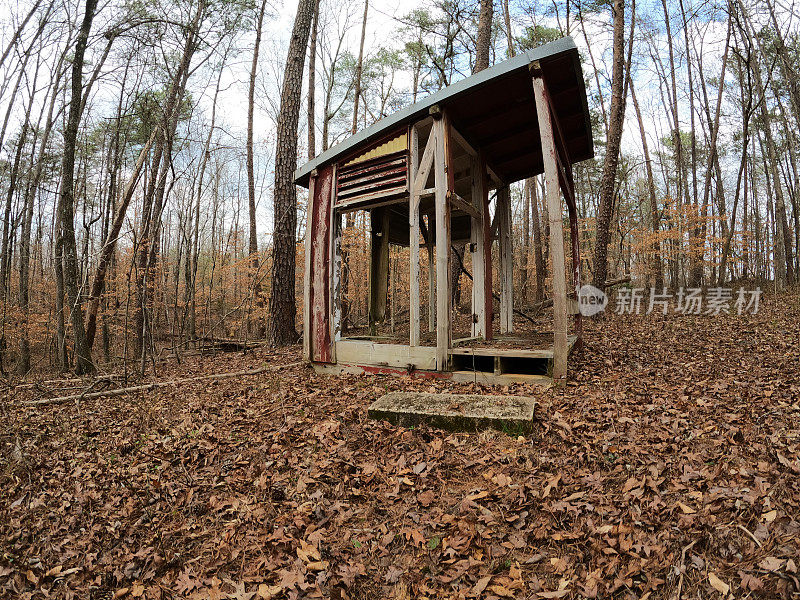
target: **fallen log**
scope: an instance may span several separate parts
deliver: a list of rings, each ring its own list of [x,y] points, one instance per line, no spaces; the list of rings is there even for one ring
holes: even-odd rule
[[[301,361],[281,365],[241,371],[221,373],[174,380],[154,382],[135,386],[60,397],[47,399],[25,401],[23,404],[30,406],[49,405],[94,398],[120,396],[131,393],[153,390],[157,388],[203,381],[224,379],[247,376],[276,371],[286,368],[305,364]]]
[[[604,288],[614,287],[615,286],[631,282],[631,275],[626,275],[610,280],[606,280],[604,284]]]

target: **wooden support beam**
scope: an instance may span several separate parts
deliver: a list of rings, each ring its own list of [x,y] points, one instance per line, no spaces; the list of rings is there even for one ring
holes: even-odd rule
[[[369,287],[370,293],[369,314],[368,318],[369,322],[370,335],[375,335],[377,328],[377,323],[384,321],[386,313],[388,289],[389,248],[388,235],[389,213],[384,206],[370,210],[371,226],[371,251]]]
[[[413,182],[411,188],[419,190],[424,188],[428,178],[433,162],[435,145],[433,133],[433,128],[429,135],[425,149],[417,167],[415,175],[408,179]]]
[[[303,358],[311,362],[311,345],[310,341],[311,333],[310,329],[311,319],[311,261],[312,223],[314,212],[313,208],[315,184],[317,177],[317,171],[313,170],[310,176],[309,183],[309,189],[306,214],[306,225],[304,245],[304,282],[303,305]]]
[[[435,276],[433,235],[425,224],[423,217],[420,214],[420,228],[426,248],[428,260],[428,267],[427,271],[428,277],[428,332],[431,333],[435,331]]]
[[[470,215],[474,219],[480,219],[480,214],[477,209],[454,192],[448,192],[448,201],[457,208]]]
[[[473,157],[477,157],[479,153],[477,149],[473,147],[459,131],[451,124],[450,129],[450,133],[456,143],[457,143],[469,154]],[[501,185],[502,181],[493,168],[486,162],[486,169],[489,175],[497,185]]]
[[[419,346],[420,336],[420,309],[419,286],[419,254],[420,220],[419,213],[420,193],[418,187],[412,185],[409,200],[409,211],[410,241],[409,245],[410,267],[410,330],[409,343],[411,347]],[[417,173],[419,160],[419,139],[417,127],[412,126],[410,144],[410,180],[414,182]]]
[[[553,280],[553,322],[554,326],[553,377],[554,381],[566,379],[568,346],[567,335],[567,302],[561,196],[559,186],[559,177],[556,150],[550,106],[546,94],[542,71],[534,69],[532,79],[539,125],[545,171],[546,195],[549,216],[551,269]]]
[[[444,118],[438,118],[434,122],[432,133],[435,137],[436,150],[434,160],[435,184],[436,192],[435,196],[436,232],[435,236],[436,254],[436,334],[437,344],[436,348],[437,368],[440,371],[446,370],[450,343],[450,271],[449,267],[450,247],[450,224],[449,205],[447,201],[448,184],[447,173],[446,122]]]
[[[490,227],[489,194],[486,165],[482,153],[479,153],[478,159],[481,188],[480,201],[482,206],[483,220],[483,247],[484,285],[483,289],[484,321],[483,331],[484,337],[487,341],[493,339],[493,277],[492,252],[493,234]]]
[[[581,267],[580,246],[576,198],[573,196],[566,201],[569,216],[573,283],[576,301],[581,287]],[[582,324],[582,316],[579,310],[574,313],[575,335],[577,336],[579,345],[581,342],[583,329]],[[568,175],[571,185],[568,187],[571,193],[574,189],[574,182],[572,182],[572,174],[571,171]]]
[[[456,128],[451,126],[451,135],[454,141],[465,151],[471,156],[473,157],[477,156],[477,151],[472,146]]]
[[[485,171],[482,167],[480,156],[476,154],[471,161],[471,193],[472,205],[476,213],[473,217],[471,225],[471,241],[473,272],[472,301],[472,316],[471,335],[475,337],[486,338],[486,327],[485,264],[485,258],[484,245],[485,241],[484,228],[486,227],[484,206],[485,190]],[[491,296],[488,304],[491,308]],[[491,327],[491,320],[488,325]]]
[[[431,241],[426,247],[428,258],[428,332],[431,333],[435,332],[436,328],[435,320],[436,318],[436,273],[435,260],[434,245]]]
[[[508,186],[503,186],[497,190],[496,216],[498,220],[500,251],[500,279],[501,283],[500,320],[500,333],[504,334],[513,332],[513,247],[511,227],[511,206],[510,195]]]
[[[342,229],[342,214],[332,210],[333,243],[332,246],[332,295],[331,304],[333,315],[331,326],[331,339],[336,342],[341,339],[341,298],[342,294],[341,277],[342,258],[341,251]],[[335,343],[332,345],[335,349]]]

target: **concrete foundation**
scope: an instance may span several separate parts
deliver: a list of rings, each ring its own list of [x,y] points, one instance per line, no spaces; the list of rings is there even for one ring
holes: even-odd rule
[[[470,395],[406,392],[392,392],[381,397],[370,406],[368,412],[369,417],[378,420],[386,420],[395,425],[410,427],[423,423],[450,431],[474,431],[489,428],[496,429],[514,435],[528,434],[532,429],[534,417],[535,399],[531,397],[490,395]]]

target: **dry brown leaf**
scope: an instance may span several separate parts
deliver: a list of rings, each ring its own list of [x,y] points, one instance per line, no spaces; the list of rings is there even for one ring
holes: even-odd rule
[[[270,600],[282,592],[282,587],[278,585],[270,585],[263,583],[258,586],[257,593],[258,597],[264,600]]]
[[[708,572],[708,580],[712,587],[719,592],[725,596],[730,592],[730,586],[724,582],[713,572]]]
[[[470,593],[471,596],[477,596],[481,594],[485,590],[492,578],[492,576],[490,575],[482,578],[478,580],[478,581],[473,587]]]
[[[759,562],[759,566],[764,569],[771,572],[776,572],[780,570],[783,566],[785,562],[784,560],[773,556],[768,556]]]

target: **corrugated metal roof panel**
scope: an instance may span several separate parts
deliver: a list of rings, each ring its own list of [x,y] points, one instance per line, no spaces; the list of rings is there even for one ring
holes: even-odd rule
[[[567,37],[526,52],[449,86],[387,117],[336,145],[295,171],[295,183],[307,187],[310,173],[321,166],[337,161],[376,141],[393,129],[412,123],[427,116],[430,106],[439,105],[448,111],[454,127],[475,147],[482,150],[487,161],[506,184],[543,172],[543,167],[533,91],[528,66],[534,61],[540,62],[572,163],[593,157],[593,142],[584,81],[577,48],[572,38]]]

